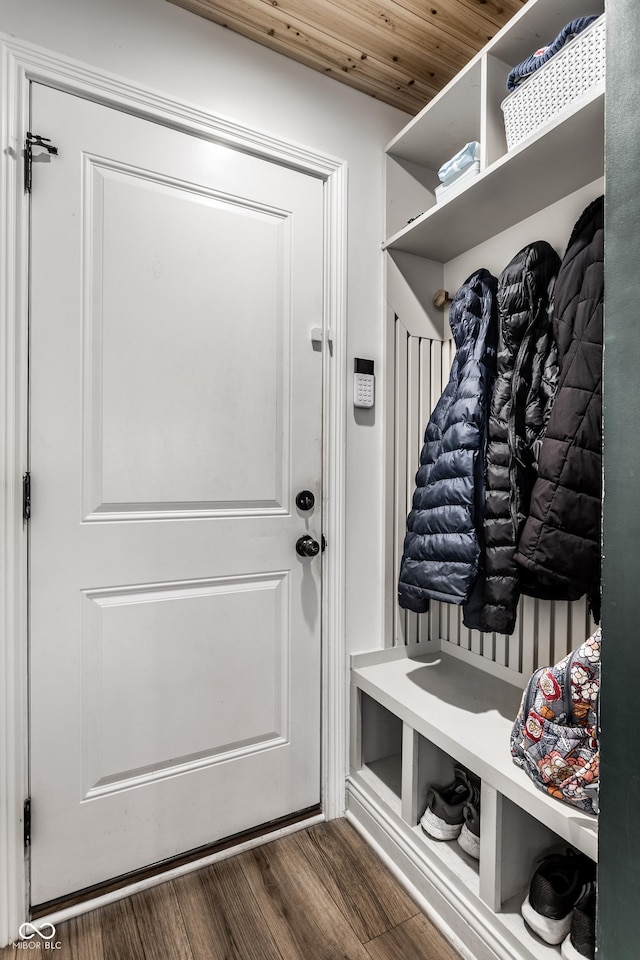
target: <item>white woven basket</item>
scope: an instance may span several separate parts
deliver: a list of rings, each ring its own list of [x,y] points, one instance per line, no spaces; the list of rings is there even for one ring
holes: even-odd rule
[[[605,79],[605,16],[604,14],[573,39],[502,102],[508,150],[512,149],[550,120],[567,105],[581,97]]]

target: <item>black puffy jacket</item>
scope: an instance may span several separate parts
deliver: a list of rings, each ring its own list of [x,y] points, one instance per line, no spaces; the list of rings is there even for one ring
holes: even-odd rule
[[[576,223],[558,275],[555,291],[554,326],[560,370],[557,392],[540,452],[538,476],[532,494],[529,515],[521,535],[515,560],[523,567],[523,592],[547,599],[575,600],[587,593],[595,618],[600,618],[600,537],[602,482],[602,395],[604,256],[604,203],[602,197],[589,205]]]
[[[477,577],[482,548],[482,516],[484,500],[484,457],[488,406],[495,375],[497,324],[496,296],[497,280],[487,270],[479,270],[470,276],[456,294],[451,306],[449,321],[457,348],[449,381],[429,420],[416,479],[417,486],[408,520],[399,580],[399,606],[418,612],[426,612],[430,598],[460,604],[467,600]]]
[[[546,241],[538,241],[523,248],[502,272],[498,284],[499,333],[496,380],[491,401],[488,435],[484,529],[486,555],[485,564],[484,602],[481,616],[466,625],[472,628],[509,634],[514,631],[519,594],[519,568],[515,560],[516,545],[529,510],[530,495],[537,475],[539,451],[557,385],[558,372],[557,353],[552,331],[552,298],[560,261],[558,254]]]

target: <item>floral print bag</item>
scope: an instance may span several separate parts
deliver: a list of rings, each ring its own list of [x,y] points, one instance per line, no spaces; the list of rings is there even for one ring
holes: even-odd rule
[[[599,771],[598,710],[600,674],[601,631],[599,627],[581,646],[554,666],[537,669],[528,682],[511,735],[511,752],[515,763],[522,767],[538,787],[554,797],[591,813],[598,813],[598,775]]]

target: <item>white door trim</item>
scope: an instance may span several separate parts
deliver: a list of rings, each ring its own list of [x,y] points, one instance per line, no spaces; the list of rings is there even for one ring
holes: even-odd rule
[[[27,468],[28,224],[29,204],[23,188],[23,146],[28,127],[29,81],[37,81],[188,133],[241,149],[315,176],[325,181],[325,270],[324,323],[326,359],[323,372],[323,511],[327,548],[323,556],[322,681],[323,814],[329,819],[343,814],[346,767],[346,665],[344,628],[346,361],[346,281],[347,163],[272,137],[163,94],[0,33],[0,115],[2,119],[0,154],[0,209],[5,212],[0,226],[0,447],[2,483],[0,489],[0,759],[0,776],[7,788],[0,796],[0,946],[10,943],[26,916],[28,898],[28,871],[23,849],[22,806],[28,791],[27,539],[22,519],[22,476]],[[38,130],[39,134],[55,139],[55,130]]]

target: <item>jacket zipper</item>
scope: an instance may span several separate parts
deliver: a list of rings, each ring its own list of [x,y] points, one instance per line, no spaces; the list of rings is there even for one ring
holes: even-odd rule
[[[567,715],[567,726],[576,726],[573,708],[573,704],[571,678],[571,670],[573,665],[575,654],[575,650],[569,658],[565,669],[564,690],[565,699],[568,698]]]
[[[539,682],[539,678],[546,668],[542,667],[537,669],[531,677],[529,683],[524,705],[523,715],[523,719],[525,722],[532,708]]]
[[[518,458],[516,448],[516,431],[515,427],[516,409],[516,383],[525,358],[532,332],[535,327],[540,311],[540,300],[535,302],[532,317],[525,330],[515,360],[511,381],[511,406],[508,424],[508,442],[510,455],[509,476],[511,489],[516,489],[515,475],[519,463],[524,470],[525,466]],[[516,546],[519,532],[517,528],[518,506],[514,497],[510,497],[510,508],[513,530],[514,541]],[[534,305],[534,299],[529,276],[527,273],[526,282],[530,303]]]

